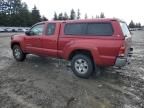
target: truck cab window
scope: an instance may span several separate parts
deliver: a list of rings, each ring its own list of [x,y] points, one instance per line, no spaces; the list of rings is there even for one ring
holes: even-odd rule
[[[65,26],[64,30],[64,34],[67,35],[75,35],[73,36],[78,35],[84,35],[86,30],[87,24],[85,23],[67,23]]]
[[[54,35],[55,31],[56,24],[54,23],[49,23],[47,27],[47,35]]]
[[[35,26],[30,30],[31,34],[32,35],[39,36],[43,34],[44,26],[44,24],[39,24]]]

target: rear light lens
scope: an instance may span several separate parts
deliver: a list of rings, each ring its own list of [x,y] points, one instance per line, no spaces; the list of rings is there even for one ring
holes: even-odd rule
[[[125,46],[122,46],[119,51],[119,55],[117,56],[124,57],[125,55],[125,48],[126,50]]]

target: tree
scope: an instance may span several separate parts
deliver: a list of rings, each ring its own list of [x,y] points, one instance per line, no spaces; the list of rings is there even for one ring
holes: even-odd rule
[[[76,15],[74,9],[72,9],[70,13],[70,20],[72,20],[76,19]]]
[[[53,20],[58,20],[58,17],[56,12],[55,11]]]
[[[38,9],[35,6],[32,12],[29,11],[28,8],[27,4],[23,2],[20,1],[22,0],[0,0],[0,27],[1,25],[4,26],[30,26],[35,23],[39,21],[41,21],[41,17]]]
[[[10,11],[12,11],[9,13],[14,14],[12,13],[16,14],[20,13],[20,11],[22,7],[22,5],[21,0],[7,0],[10,2],[11,6],[9,7],[11,7]]]
[[[141,28],[141,23],[138,23],[138,27]]]
[[[80,19],[80,14],[81,16],[79,8],[77,11],[77,19]]]
[[[42,16],[41,21],[48,21],[48,19],[44,16]]]
[[[31,26],[33,24],[32,21],[31,14],[28,9],[28,7],[26,3],[22,3],[22,7],[19,9],[19,13],[17,15],[19,18],[19,23],[16,25],[14,26],[25,26],[23,27]],[[14,22],[14,21],[13,20],[13,22]],[[13,23],[13,25],[14,25],[14,24]]]
[[[63,20],[63,13],[60,13],[58,17],[58,20]]]
[[[39,11],[35,5],[34,8],[32,10],[32,15],[31,13],[32,17],[32,24],[34,24],[41,21],[41,17]]]
[[[86,20],[88,17],[86,12],[85,17]]]
[[[0,23],[0,26],[2,24],[4,26],[11,26],[17,22],[17,20],[14,20],[13,22],[14,17],[15,17],[19,16],[17,15],[20,14],[21,11],[20,11],[23,7],[21,6],[23,6],[21,2],[21,0],[0,0],[0,13],[1,17],[4,17]]]
[[[63,18],[63,20],[68,20],[69,18],[66,12],[65,11]]]
[[[136,23],[135,26],[137,28],[141,28],[141,23]]]
[[[100,17],[101,18],[105,18],[105,16],[103,12],[101,12]]]
[[[99,15],[96,15],[96,18],[100,18]]]
[[[7,22],[8,21],[8,18],[7,15],[3,13],[0,13],[0,26],[5,26],[8,25],[8,22]],[[6,23],[7,22],[7,23]]]
[[[9,7],[9,5],[7,0],[0,0],[0,13],[4,13],[3,14],[5,13],[5,15]]]
[[[132,19],[131,22],[129,24],[129,28],[135,28],[135,24]]]

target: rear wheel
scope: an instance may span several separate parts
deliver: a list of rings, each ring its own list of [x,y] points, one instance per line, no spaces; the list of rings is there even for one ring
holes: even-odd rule
[[[14,58],[18,61],[24,61],[26,57],[26,56],[25,52],[24,54],[19,45],[14,45],[12,51],[13,49],[13,54]]]
[[[93,63],[91,59],[89,59],[91,58],[86,55],[80,54],[78,54],[76,55],[72,58],[71,65],[72,70],[76,76],[83,78],[89,78],[90,77],[92,73],[94,68],[93,67]]]

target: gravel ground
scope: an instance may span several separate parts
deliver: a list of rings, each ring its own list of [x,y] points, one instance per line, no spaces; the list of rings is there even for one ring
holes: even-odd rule
[[[0,34],[0,108],[144,108],[144,31],[139,31],[135,32],[134,31],[133,40],[134,53],[133,55],[131,64],[122,68],[123,69],[118,69],[114,67],[104,69],[102,75],[98,77],[93,77],[89,79],[82,79],[75,76],[72,72],[67,66],[67,62],[62,60],[51,58],[44,58],[32,55],[28,55],[28,56],[25,62],[16,62],[13,58],[11,53],[10,44],[10,37],[6,37],[12,34],[5,34],[7,33]]]

